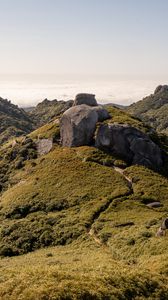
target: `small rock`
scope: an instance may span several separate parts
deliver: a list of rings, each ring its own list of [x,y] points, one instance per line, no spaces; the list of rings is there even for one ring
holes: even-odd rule
[[[156,235],[158,237],[160,237],[165,236],[166,232],[165,234],[165,230],[164,230],[160,227],[157,232]]]
[[[151,202],[153,203],[149,203],[148,202],[147,207],[152,208],[156,208],[164,206],[159,202]]]
[[[122,227],[131,226],[135,225],[135,223],[131,221],[127,222],[121,223],[120,224],[116,224],[115,227]]]
[[[47,139],[39,139],[36,144],[37,144],[37,151],[39,155],[43,155],[49,153],[53,146],[53,139],[51,138]]]
[[[168,218],[165,218],[162,223],[161,228],[164,230],[168,229]]]

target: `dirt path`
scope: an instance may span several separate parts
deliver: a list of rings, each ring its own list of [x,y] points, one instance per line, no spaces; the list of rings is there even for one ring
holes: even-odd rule
[[[101,213],[102,213],[108,209],[110,205],[113,201],[113,200],[117,200],[115,199],[110,200],[112,201],[107,202],[107,204],[103,207],[102,208],[97,214],[96,212],[96,214],[91,225],[90,226],[89,230],[88,231],[88,235],[91,236],[98,245],[101,245],[107,248],[107,245],[100,240],[96,234],[93,228],[92,227],[97,219],[100,217]],[[133,194],[133,188],[132,181],[129,177],[124,174],[124,170],[118,167],[113,166],[113,168],[115,171],[119,173],[126,179],[127,183],[128,186],[130,190],[130,194]]]
[[[122,169],[118,167],[115,167],[114,165],[113,169],[117,172],[124,176],[124,177],[126,180],[128,184],[128,187],[133,191],[132,181],[129,177],[124,174],[124,169]]]
[[[92,227],[91,227],[89,231],[88,232],[88,233],[94,240],[97,244],[102,245],[103,243],[101,241],[96,235]]]

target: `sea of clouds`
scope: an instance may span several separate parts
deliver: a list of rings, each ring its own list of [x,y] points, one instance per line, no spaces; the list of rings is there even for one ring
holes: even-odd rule
[[[0,97],[11,100],[14,103],[22,107],[33,106],[40,102],[46,98],[50,100],[56,99],[59,100],[65,100],[74,99],[75,95],[82,92],[91,93],[95,94],[97,99],[99,103],[114,103],[124,105],[128,105],[139,100],[148,95],[152,93],[158,84],[161,84],[156,80],[113,80],[115,79],[107,80],[49,80],[28,80],[23,78],[21,79],[8,79],[0,80]]]

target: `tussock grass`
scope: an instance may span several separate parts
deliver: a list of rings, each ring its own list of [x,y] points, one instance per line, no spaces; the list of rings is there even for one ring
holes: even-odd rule
[[[1,268],[0,295],[2,300],[6,299],[13,300],[17,299],[32,300],[36,299],[40,300],[45,299],[123,299],[166,299],[168,295],[166,276],[165,274],[160,275],[156,272],[158,268],[156,261],[147,258],[137,264],[128,265],[121,261],[115,261],[110,253],[99,247],[90,240],[85,241],[80,240],[68,246],[43,249],[30,254],[8,259],[3,259],[0,264]],[[163,261],[161,255],[156,260],[161,262],[163,272],[166,265]],[[152,266],[152,274],[150,269]]]

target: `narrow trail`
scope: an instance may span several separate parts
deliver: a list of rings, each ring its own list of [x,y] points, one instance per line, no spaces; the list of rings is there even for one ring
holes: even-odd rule
[[[88,230],[88,235],[92,237],[95,242],[96,243],[106,248],[107,250],[108,246],[108,245],[99,239],[94,230],[92,227],[97,219],[99,218],[101,214],[107,210],[112,202],[118,198],[118,197],[109,201],[101,208],[100,209],[95,215],[93,219],[93,221]],[[124,169],[122,169],[118,167],[113,166],[112,168],[117,172],[123,176],[126,180],[129,188],[130,189],[129,194],[130,195],[134,193],[133,188],[132,180],[127,176],[124,173]]]
[[[88,232],[88,233],[94,240],[97,244],[102,245],[103,245],[102,241],[97,237],[95,233],[93,228],[91,227],[89,231]]]
[[[122,169],[118,167],[113,166],[113,169],[120,174],[123,175],[124,178],[126,179],[128,186],[132,191],[133,193],[133,188],[132,181],[129,177],[124,174],[124,169]]]

